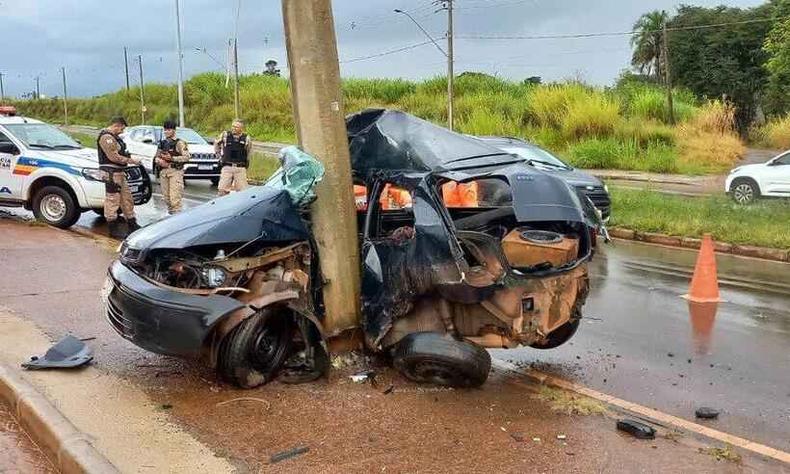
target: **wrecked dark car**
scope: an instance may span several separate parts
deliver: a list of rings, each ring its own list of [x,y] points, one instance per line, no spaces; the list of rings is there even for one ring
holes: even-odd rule
[[[594,252],[596,226],[594,210],[564,181],[524,164],[521,158],[396,110],[367,110],[346,118],[359,221],[362,289],[362,328],[367,349],[391,357],[394,366],[414,381],[469,387],[485,382],[492,362],[486,348],[554,348],[570,340],[579,326],[589,286],[587,264]],[[140,230],[124,241],[119,259],[111,264],[106,292],[107,318],[119,335],[152,352],[200,360],[216,368],[223,378],[242,387],[255,387],[278,375],[286,381],[312,380],[325,374],[329,366],[324,339],[320,260],[310,229],[308,205],[286,182],[288,163],[268,184],[223,197]]]

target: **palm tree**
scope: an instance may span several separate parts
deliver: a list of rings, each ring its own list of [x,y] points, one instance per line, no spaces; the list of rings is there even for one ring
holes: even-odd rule
[[[659,81],[663,80],[663,62],[665,59],[661,57],[662,30],[669,17],[666,11],[662,10],[660,11],[656,10],[651,12],[644,14],[638,19],[633,28],[635,32],[631,39],[631,44],[634,49],[632,57],[632,65],[638,69],[640,73],[656,77]]]

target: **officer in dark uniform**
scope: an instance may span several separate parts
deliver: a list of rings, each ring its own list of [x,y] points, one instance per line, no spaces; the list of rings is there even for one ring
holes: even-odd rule
[[[186,142],[176,137],[176,125],[174,121],[168,120],[163,123],[164,137],[158,145],[156,156],[156,163],[159,169],[159,180],[163,197],[168,209],[168,213],[172,215],[181,211],[184,186],[184,163],[189,162],[190,156]]]
[[[101,131],[97,139],[97,146],[100,169],[105,173],[105,189],[104,216],[107,221],[111,238],[124,239],[128,234],[140,228],[136,221],[133,198],[126,180],[125,170],[128,164],[139,165],[141,160],[133,158],[127,150],[126,145],[119,135],[123,132],[127,124],[123,117],[114,117],[106,128]],[[128,230],[124,231],[118,221],[118,211],[120,207],[126,219]]]
[[[244,131],[244,124],[239,120],[234,120],[231,131],[225,131],[215,143],[215,153],[220,156],[221,166],[221,172],[218,190],[220,196],[228,194],[231,190],[240,191],[247,188],[247,168],[249,164],[249,156],[251,151],[252,141]]]

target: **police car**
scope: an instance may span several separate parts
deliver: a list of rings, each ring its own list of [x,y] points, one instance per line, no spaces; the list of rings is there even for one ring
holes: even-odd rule
[[[95,149],[85,147],[58,129],[44,122],[16,115],[16,109],[8,106],[0,106],[0,206],[25,208],[32,211],[37,219],[47,224],[66,229],[76,223],[82,212],[93,210],[102,215],[105,187],[98,165],[98,157]],[[127,178],[136,205],[144,204],[151,199],[152,189],[148,174],[140,166],[131,166],[126,169]]]

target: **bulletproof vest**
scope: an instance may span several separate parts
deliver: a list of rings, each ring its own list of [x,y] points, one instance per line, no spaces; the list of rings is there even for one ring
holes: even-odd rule
[[[101,141],[104,135],[110,135],[115,139],[119,146],[119,154],[126,157],[131,157],[130,153],[127,151],[125,142],[119,137],[114,135],[106,130],[102,130],[97,139],[97,148],[99,161],[99,165],[108,165],[118,167],[125,167],[125,164],[119,164],[111,161],[101,147]]]
[[[246,165],[248,161],[247,151],[246,147],[248,138],[246,134],[242,134],[236,138],[230,131],[226,131],[223,153],[223,162]]]
[[[181,156],[181,153],[178,151],[177,146],[179,139],[174,139],[166,138],[161,140],[158,146],[159,149],[170,154],[172,156]]]

